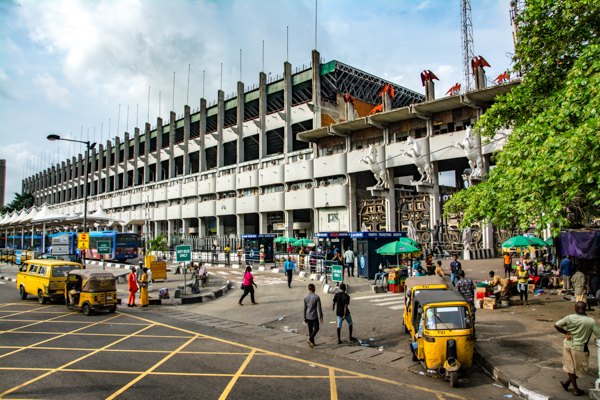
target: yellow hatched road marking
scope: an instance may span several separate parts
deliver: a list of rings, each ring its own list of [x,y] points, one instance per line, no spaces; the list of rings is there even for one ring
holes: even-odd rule
[[[329,368],[330,391],[330,396],[331,400],[338,400],[335,372],[334,368]]]
[[[47,322],[52,322],[52,321],[63,317],[68,315],[70,314],[65,314],[56,317],[41,321],[36,322],[19,327],[15,328],[5,331],[0,331],[0,334],[7,333],[12,333],[18,331],[19,334],[20,333],[34,333],[36,332],[31,332],[19,331],[21,329],[35,325]],[[52,334],[56,334],[54,331],[53,333],[49,333]]]
[[[48,305],[46,306],[37,308],[30,310],[18,312],[0,317],[0,321],[1,320],[5,318],[26,313],[33,312],[37,310],[45,309],[51,307],[52,307],[52,305]]]
[[[114,345],[138,333],[142,332],[147,329],[154,325],[149,326],[145,327],[138,331],[126,337],[120,339],[100,349],[83,356],[60,367],[53,369],[42,375],[36,378],[30,380],[24,383],[6,391],[0,394],[0,398],[4,397],[4,396],[17,390],[30,384],[54,373],[55,372],[63,370],[67,367],[97,353],[102,350]],[[121,316],[118,315],[114,317]]]
[[[219,398],[219,400],[225,400],[237,381],[253,357],[256,351],[257,350],[253,349],[231,380]]]
[[[58,323],[62,323],[83,324],[89,324],[89,321],[53,321],[51,322]],[[121,325],[142,326],[146,326],[151,324],[133,323],[111,323],[111,325]],[[7,319],[3,319],[0,321],[21,322],[40,322],[37,320],[31,320]],[[102,324],[106,322],[103,321],[98,324]],[[45,321],[43,322],[48,322],[49,320]],[[119,315],[123,315],[125,314],[121,314]]]
[[[107,400],[110,400],[115,398],[126,390],[151,372],[152,372],[161,365],[184,348],[196,338],[194,337],[189,340],[167,356],[143,373],[123,387],[116,392],[112,395],[107,398]]]
[[[0,349],[27,349],[25,348],[36,350],[36,349],[43,350],[58,350],[71,351],[75,350],[80,351],[94,351],[99,350],[103,352],[118,352],[141,353],[170,353],[173,351],[167,350],[150,350],[116,349],[106,349],[82,348],[78,348],[70,347],[72,348],[49,347],[36,346],[34,347],[10,346],[0,346]],[[248,355],[248,352],[213,352],[207,351],[203,352],[199,351],[198,352],[190,351],[180,351],[179,354],[194,354],[217,355]],[[257,353],[260,355],[265,353]]]

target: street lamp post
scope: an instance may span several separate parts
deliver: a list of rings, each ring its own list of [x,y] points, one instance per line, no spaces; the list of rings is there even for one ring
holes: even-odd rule
[[[69,139],[62,138],[58,135],[48,135],[47,139],[51,141],[61,140],[82,143],[86,145],[86,153],[84,171],[85,180],[84,183],[84,207],[83,228],[83,232],[86,233],[87,231],[87,217],[88,185],[88,173],[89,155],[89,151],[95,147],[96,143],[92,143],[89,141],[81,141]],[[85,269],[85,257],[83,256],[81,257],[83,266]]]

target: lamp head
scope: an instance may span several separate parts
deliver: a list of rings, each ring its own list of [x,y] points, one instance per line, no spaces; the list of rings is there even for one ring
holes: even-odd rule
[[[48,140],[53,141],[60,140],[60,136],[58,135],[51,135],[53,134],[47,136],[47,138]]]
[[[97,143],[93,142],[95,143],[92,143],[89,147],[90,150],[94,149]]]

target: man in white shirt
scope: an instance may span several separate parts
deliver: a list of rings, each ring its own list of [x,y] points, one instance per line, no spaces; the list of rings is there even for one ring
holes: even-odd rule
[[[344,255],[347,271],[348,276],[354,276],[354,261],[355,255],[354,257],[354,252],[348,247],[346,253],[345,251]]]

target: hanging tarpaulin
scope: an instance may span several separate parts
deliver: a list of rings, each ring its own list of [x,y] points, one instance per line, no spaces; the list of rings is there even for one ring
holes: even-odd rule
[[[561,232],[561,235],[557,239],[557,248],[560,256],[564,256],[568,255],[584,259],[596,259],[600,254],[598,248],[600,244],[600,232],[596,231],[590,232]]]

